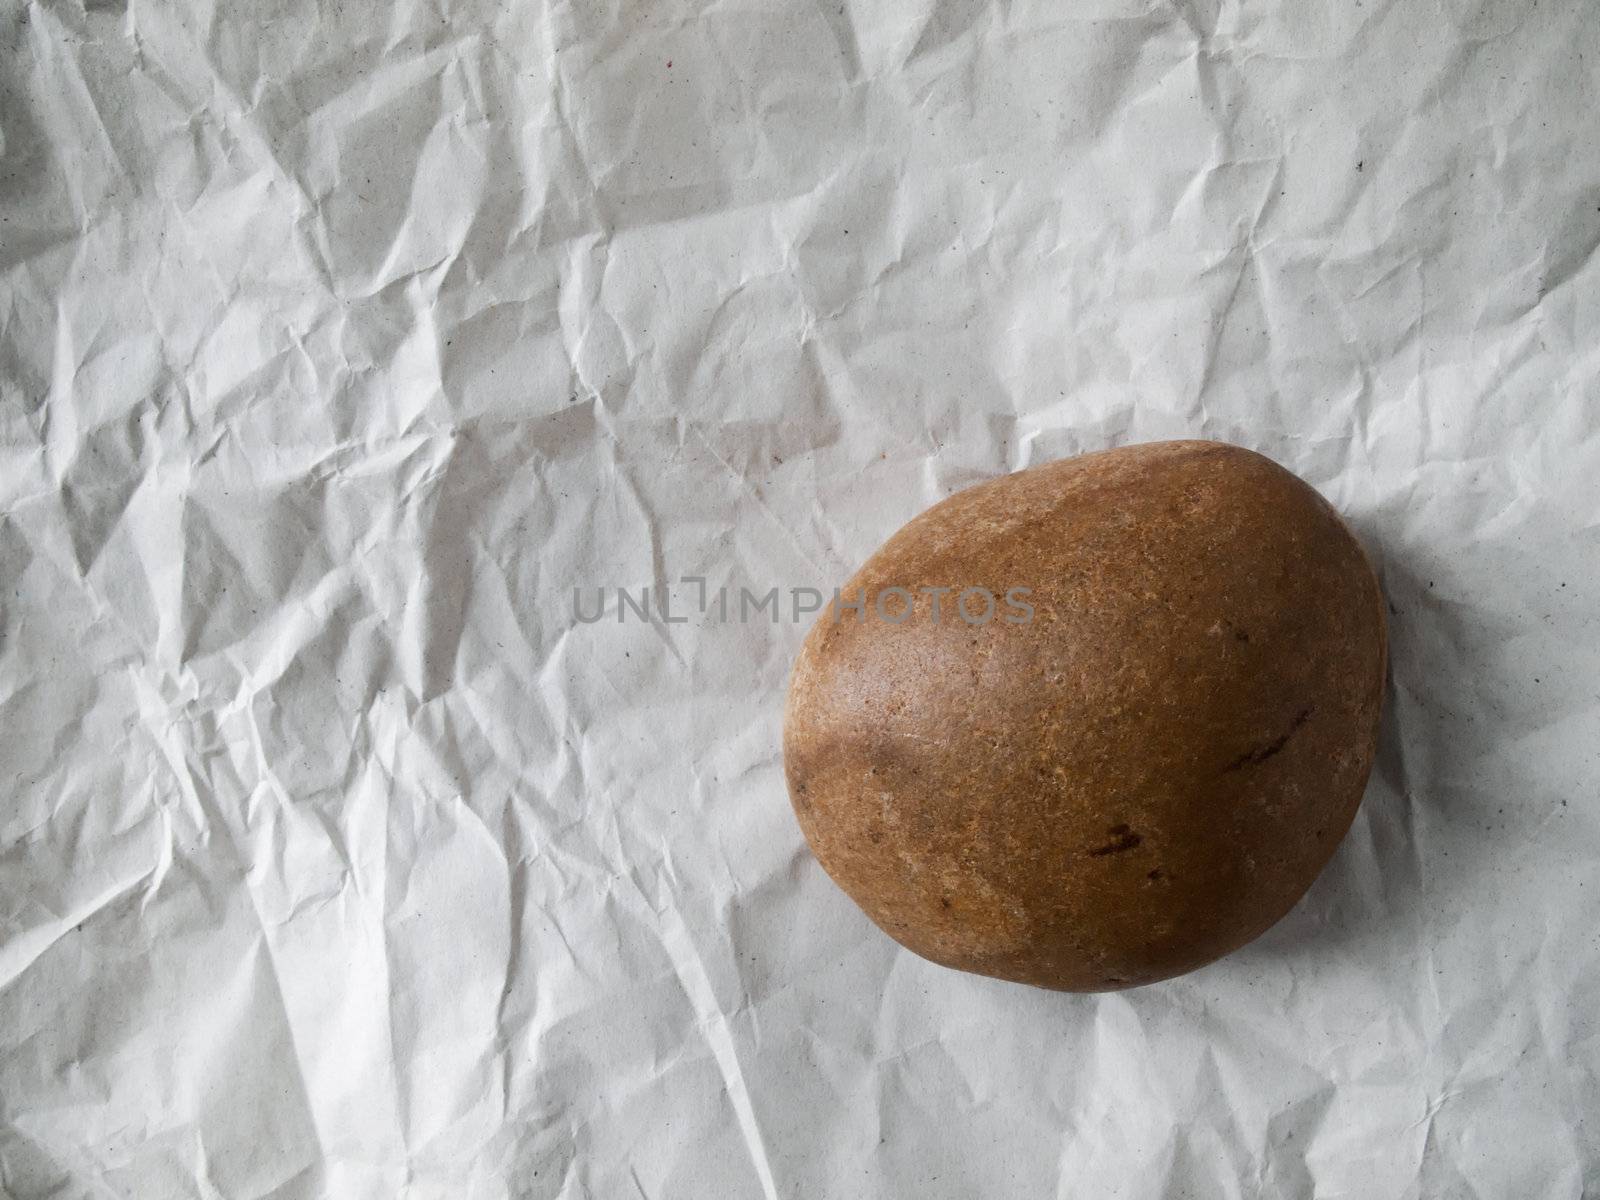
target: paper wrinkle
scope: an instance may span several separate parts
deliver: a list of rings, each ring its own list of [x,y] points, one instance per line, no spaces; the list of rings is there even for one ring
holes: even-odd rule
[[[920,0],[898,11],[850,3],[339,6],[309,12],[222,0],[198,10],[32,1],[0,13],[0,1082],[0,1191],[9,1196],[549,1198],[1390,1195],[1576,1198],[1600,1186],[1595,1010],[1597,647],[1600,145],[1590,134],[1600,37],[1588,5],[1193,3]],[[806,852],[784,797],[780,712],[803,622],[619,620],[616,589],[674,594],[834,588],[899,524],[962,485],[1107,444],[1193,435],[1247,443],[1308,477],[1351,518],[1381,572],[1390,612],[1391,680],[1375,775],[1353,830],[1302,904],[1255,944],[1195,975],[1122,995],[1063,997],[947,972],[899,950],[859,915]],[[571,589],[606,590],[601,622],[575,620]]]

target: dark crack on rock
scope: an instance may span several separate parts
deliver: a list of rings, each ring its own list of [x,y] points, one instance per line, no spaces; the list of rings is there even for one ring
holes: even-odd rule
[[[1282,751],[1296,732],[1307,723],[1314,709],[1308,707],[1298,713],[1287,731],[1273,740],[1251,750],[1230,762],[1224,769],[1224,773],[1236,771],[1265,762]]]
[[[1100,857],[1132,850],[1142,844],[1143,839],[1141,835],[1132,831],[1131,827],[1126,824],[1117,824],[1108,831],[1114,840],[1107,844],[1087,851],[1090,857]]]

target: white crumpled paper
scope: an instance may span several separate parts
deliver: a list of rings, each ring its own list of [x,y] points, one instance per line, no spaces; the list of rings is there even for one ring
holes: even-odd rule
[[[1571,1197],[1600,1193],[1600,792],[1600,125],[1600,22],[1588,0],[1257,0],[568,2],[4,0],[0,22],[0,1194],[12,1198],[880,1198]],[[1392,680],[1377,771],[1353,832],[1304,903],[1258,944],[1192,976],[1119,995],[1071,997],[958,975],[902,952],[853,908],[809,856],[785,800],[779,745],[782,690],[805,620],[575,621],[572,588],[831,588],[901,522],[954,489],[1034,462],[1126,442],[1198,434],[1252,445],[1304,475],[1349,514],[1379,562],[1391,606]]]

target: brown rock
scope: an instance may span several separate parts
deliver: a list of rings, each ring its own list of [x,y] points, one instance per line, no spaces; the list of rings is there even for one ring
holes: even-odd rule
[[[917,954],[951,967],[1050,988],[1087,992],[1144,984],[1196,968],[1252,940],[1287,912],[1319,873],[1354,818],[1372,762],[1386,663],[1383,601],[1370,564],[1348,528],[1316,491],[1266,458],[1235,446],[1193,441],[1139,445],[1057,462],[978,485],[942,502],[904,526],[841,588],[845,599],[865,593],[868,613],[827,608],[809,633],[792,673],[783,741],[790,794],[802,830],[827,871],[884,931]],[[989,621],[969,624],[954,605],[964,588],[982,588],[997,599]],[[910,590],[910,615],[897,624],[875,613],[873,599],[892,586]],[[899,617],[906,597],[889,592],[882,611]],[[969,592],[967,613],[976,621],[986,606]]]

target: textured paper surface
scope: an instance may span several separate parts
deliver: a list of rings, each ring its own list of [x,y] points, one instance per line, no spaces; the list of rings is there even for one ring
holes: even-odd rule
[[[1600,23],[1585,0],[918,2],[496,3],[0,0],[0,1192],[9,1197],[385,1198],[1572,1197],[1600,1193],[1600,877],[1600,420]],[[1379,564],[1391,606],[1392,681],[1377,772],[1351,835],[1303,904],[1258,944],[1191,977],[1117,996],[1067,997],[951,974],[900,951],[854,910],[807,854],[785,800],[778,744],[784,680],[804,623],[574,621],[573,586],[833,587],[896,526],[953,489],[1032,463],[1125,442],[1194,434],[1243,442],[1299,471],[1351,516]]]

